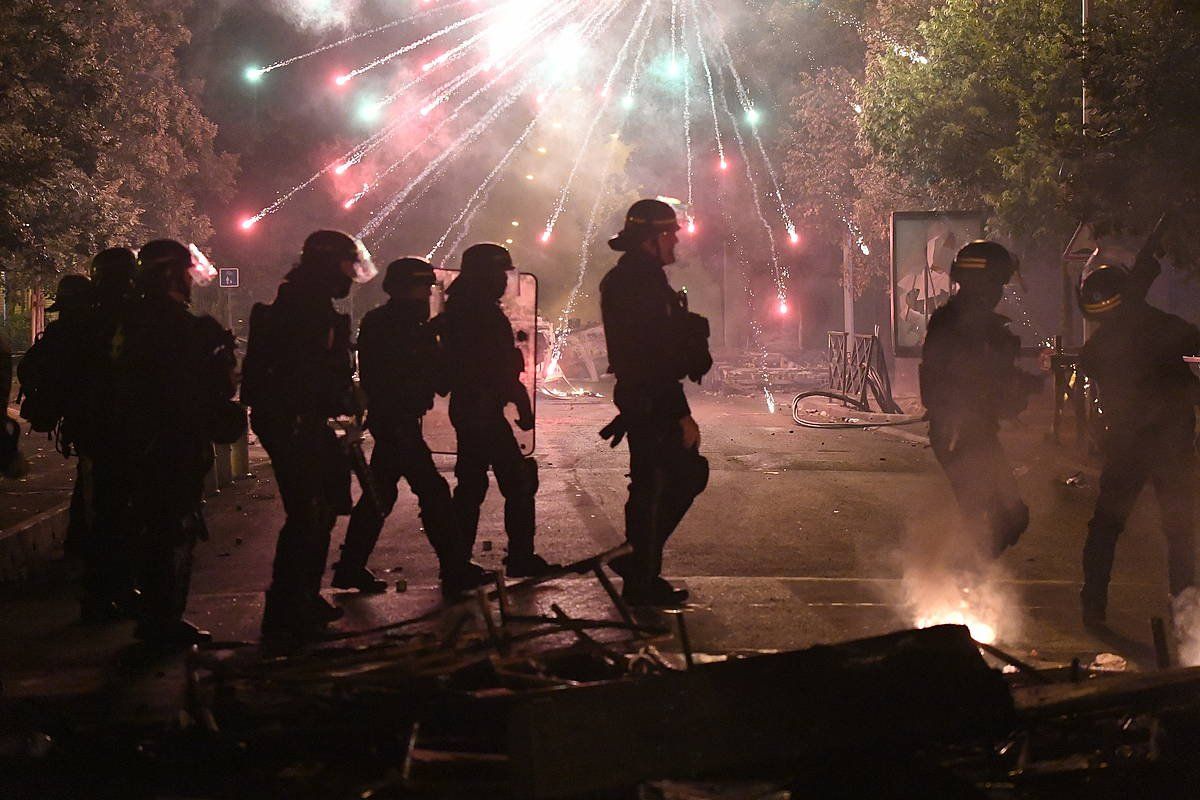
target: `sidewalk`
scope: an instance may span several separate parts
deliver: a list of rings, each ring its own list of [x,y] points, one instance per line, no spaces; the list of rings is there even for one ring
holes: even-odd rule
[[[0,585],[33,577],[48,569],[61,553],[67,526],[67,512],[75,481],[76,460],[63,458],[47,435],[31,432],[18,415],[18,408],[9,405],[9,417],[21,421],[22,433],[20,448],[30,470],[25,477],[16,480],[0,479]]]

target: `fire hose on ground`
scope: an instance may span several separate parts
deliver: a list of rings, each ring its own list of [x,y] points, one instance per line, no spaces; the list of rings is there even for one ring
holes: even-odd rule
[[[919,423],[925,420],[923,416],[905,415],[872,411],[868,402],[830,389],[815,389],[797,394],[791,404],[791,415],[794,422],[800,426],[821,429],[861,429],[907,425]],[[884,413],[889,419],[874,421],[821,422],[803,418],[800,413],[800,402],[810,397],[822,397],[843,402],[855,410],[865,413]],[[879,389],[872,380],[868,384],[878,399]]]

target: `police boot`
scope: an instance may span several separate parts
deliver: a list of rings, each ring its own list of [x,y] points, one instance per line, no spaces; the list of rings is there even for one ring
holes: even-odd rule
[[[505,572],[508,577],[518,578],[541,577],[560,569],[561,565],[548,562],[542,557],[533,552],[527,555],[515,556],[510,554],[504,558]]]
[[[463,594],[481,586],[487,585],[494,581],[496,573],[492,572],[473,562],[468,561],[465,565],[446,572],[442,575],[441,590],[444,599],[448,601],[456,600]]]
[[[365,567],[342,567],[340,564],[334,568],[331,584],[334,588],[346,590],[357,590],[362,593],[369,594],[385,592],[388,586],[388,582],[378,577]]]
[[[334,622],[340,619],[344,616],[345,610],[325,600],[319,593],[311,599],[308,611],[310,618],[323,625]]]
[[[204,643],[211,642],[213,637],[209,631],[203,630],[186,620],[179,619],[166,622],[154,622],[144,621],[135,628],[134,635],[149,644],[169,646],[187,646]]]
[[[656,577],[647,582],[626,582],[622,591],[622,597],[629,605],[668,608],[678,608],[686,602],[689,596],[688,591],[674,588],[669,582],[660,577]]]

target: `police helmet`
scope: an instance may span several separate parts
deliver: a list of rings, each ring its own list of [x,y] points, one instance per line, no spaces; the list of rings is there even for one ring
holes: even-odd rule
[[[177,241],[164,239],[148,242],[138,251],[138,265],[145,278],[155,277],[176,271],[181,272],[188,270],[192,264],[192,255],[188,248]]]
[[[1081,276],[1077,294],[1078,304],[1083,314],[1091,318],[1103,317],[1119,307],[1128,298],[1129,290],[1130,272],[1127,265],[1098,251],[1085,266]]]
[[[950,278],[961,286],[972,283],[1007,284],[1017,270],[1017,260],[1007,249],[998,243],[984,240],[975,240],[960,248],[951,265]]]
[[[56,290],[54,302],[44,310],[48,313],[89,307],[93,301],[92,282],[86,276],[75,274],[69,274],[62,277],[59,282]]]
[[[665,202],[655,199],[642,199],[635,202],[627,212],[622,230],[608,242],[610,248],[619,252],[626,252],[634,249],[640,244],[666,232],[674,232],[680,229],[675,211]]]
[[[96,284],[98,291],[103,292],[109,287],[122,287],[122,292],[132,283],[137,267],[137,255],[130,249],[126,247],[112,247],[104,250],[93,257],[91,264],[92,277]]]
[[[417,257],[404,257],[390,263],[387,267],[382,286],[384,292],[390,296],[402,291],[411,286],[428,286],[436,282],[435,272],[429,262]]]
[[[514,264],[510,253],[507,248],[495,243],[479,243],[467,248],[462,255],[462,263],[461,267],[463,274],[493,272],[503,273],[514,268]]]
[[[366,283],[378,273],[369,252],[361,240],[341,231],[331,230],[318,230],[308,236],[303,245],[300,258],[300,268],[305,269],[327,270],[340,268],[342,263],[350,261],[353,265],[353,280],[358,283]]]

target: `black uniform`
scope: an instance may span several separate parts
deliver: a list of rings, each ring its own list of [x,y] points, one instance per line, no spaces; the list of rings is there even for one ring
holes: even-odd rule
[[[130,490],[134,482],[130,469],[129,454],[116,404],[116,377],[114,369],[114,343],[119,348],[122,341],[115,341],[118,331],[125,336],[121,326],[132,310],[131,302],[101,298],[91,318],[90,345],[86,366],[85,394],[87,406],[86,421],[77,438],[82,471],[86,464],[90,487],[90,523],[83,549],[84,566],[85,618],[111,617],[124,611],[133,602],[136,576],[132,559],[129,525]]]
[[[641,251],[625,252],[600,284],[602,313],[610,370],[617,378],[613,397],[630,444],[630,495],[625,507],[626,537],[634,549],[632,561],[615,567],[626,578],[626,584],[648,585],[660,575],[665,544],[695,499],[708,483],[708,461],[694,448],[683,448],[680,420],[691,413],[681,382],[686,376],[698,380],[712,366],[707,347],[707,325],[696,327],[704,319],[688,313],[681,297],[671,288],[660,261]]]
[[[353,360],[349,317],[336,311],[329,293],[316,273],[296,268],[280,287],[274,304],[254,306],[244,371],[242,400],[251,407],[251,424],[270,457],[287,518],[279,535],[263,622],[263,634],[311,632],[333,616],[319,593],[336,516],[351,513],[350,461],[327,422],[332,417],[357,412],[353,398]]]
[[[127,448],[127,476],[130,488],[130,532],[134,542],[134,561],[142,594],[139,633],[143,638],[169,637],[180,622],[188,598],[194,543],[207,535],[201,509],[204,478],[213,462],[213,441],[230,442],[244,430],[244,415],[230,400],[235,390],[233,375],[235,363],[232,336],[210,317],[193,316],[183,302],[152,294],[134,306],[116,334],[114,375],[115,411]],[[231,412],[242,422],[231,431],[221,423]]]
[[[1154,487],[1167,544],[1170,594],[1177,595],[1195,583],[1194,523],[1195,458],[1193,438],[1199,382],[1181,357],[1200,353],[1200,331],[1184,320],[1141,302],[1127,301],[1127,307],[1105,320],[1082,348],[1082,370],[1097,386],[1105,427],[1102,444],[1104,458],[1099,493],[1083,553],[1084,604],[1103,612],[1117,541],[1138,496],[1148,480]]]
[[[523,415],[532,416],[530,400],[520,377],[524,369],[524,357],[515,345],[512,326],[495,298],[466,290],[466,285],[454,284],[444,313],[434,321],[445,355],[447,384],[450,391],[450,417],[457,439],[456,485],[452,499],[469,553],[477,536],[480,508],[488,489],[488,468],[493,470],[500,490],[505,499],[504,524],[508,540],[508,564],[534,561],[535,497],[538,488],[537,461],[522,454],[504,410],[508,403],[515,403]],[[458,281],[473,280],[465,273]]]
[[[920,368],[921,399],[929,414],[931,446],[951,485],[966,523],[977,528],[972,534],[985,537],[993,557],[1016,542],[1029,524],[1029,512],[1020,495],[1009,463],[998,438],[999,419],[1016,417],[1025,407],[1029,394],[1039,386],[1038,378],[1016,368],[1020,339],[1008,330],[1009,319],[958,294],[931,316]]]
[[[34,431],[52,433],[58,450],[66,457],[79,454],[81,442],[87,429],[86,372],[94,336],[90,309],[85,301],[62,308],[57,319],[49,324],[19,363],[17,374],[26,397],[21,409]],[[68,552],[81,552],[88,538],[90,511],[90,466],[81,458],[71,501],[66,545]],[[70,277],[86,282],[81,276]]]
[[[440,355],[437,340],[428,321],[428,301],[393,300],[367,313],[361,323],[358,342],[360,380],[367,396],[369,408],[366,424],[375,441],[371,457],[371,472],[382,507],[377,513],[365,497],[359,499],[350,520],[339,569],[364,569],[387,516],[397,499],[399,479],[405,478],[418,499],[425,531],[438,557],[443,577],[461,569],[471,550],[459,532],[449,486],[438,471],[421,431],[421,418],[433,405]]]

